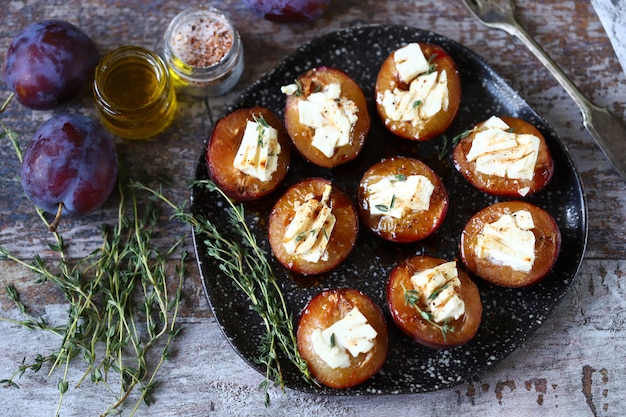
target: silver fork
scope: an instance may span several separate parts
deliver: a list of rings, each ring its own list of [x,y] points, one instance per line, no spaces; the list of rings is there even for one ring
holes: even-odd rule
[[[579,107],[583,118],[583,124],[600,148],[622,177],[626,180],[626,129],[623,122],[605,108],[596,105],[586,98],[556,64],[516,20],[514,15],[515,7],[513,0],[462,0],[476,18],[487,27],[500,29],[518,38],[550,72],[567,92]]]

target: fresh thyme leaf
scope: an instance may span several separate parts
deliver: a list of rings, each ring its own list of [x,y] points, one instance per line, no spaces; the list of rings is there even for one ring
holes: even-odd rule
[[[422,104],[422,100],[417,100],[413,102],[412,107],[414,109],[421,105]]]
[[[299,97],[303,95],[304,94],[303,87],[300,81],[296,79],[294,82],[296,84],[297,88],[295,94],[296,97]]]
[[[440,161],[442,161],[446,156],[448,152],[448,146],[449,140],[448,142],[448,137],[445,133],[442,136],[442,144],[437,154],[439,162]]]
[[[472,130],[466,130],[453,137],[452,141],[452,145],[453,147],[457,145],[461,140],[468,136],[472,133]]]
[[[311,383],[315,383],[311,375],[307,364],[298,351],[293,318],[287,307],[282,291],[267,257],[267,253],[258,244],[255,236],[246,223],[243,205],[235,203],[223,193],[217,185],[209,180],[191,182],[192,187],[200,187],[219,195],[226,203],[230,225],[237,238],[231,239],[224,235],[210,219],[203,216],[194,216],[169,203],[176,211],[173,217],[192,226],[196,234],[202,238],[208,256],[216,260],[219,268],[248,299],[251,307],[259,316],[262,321],[266,331],[261,340],[260,352],[255,361],[266,366],[265,380],[260,386],[265,389],[266,405],[269,405],[269,393],[270,381],[284,389],[284,379],[279,357],[283,355],[296,366],[305,380]]]
[[[374,206],[376,207],[375,208],[380,211],[383,212],[387,212],[389,211],[389,207],[387,205],[383,205],[379,204]]]
[[[257,123],[264,128],[268,128],[269,126],[269,125],[263,116],[264,115],[259,115],[253,114],[253,120]]]
[[[450,282],[446,282],[445,284],[438,288],[433,291],[427,299],[431,301],[434,300],[438,297],[441,292],[450,286]]]
[[[330,338],[330,344],[331,348],[334,348],[336,345],[336,338],[335,333],[331,333]]]
[[[379,204],[374,206],[375,208],[381,212],[386,213],[390,212],[395,206],[396,196],[397,195],[393,194],[390,203],[391,204],[387,205]]]
[[[85,380],[108,385],[110,371],[120,374],[120,385],[114,402],[108,406],[103,415],[118,413],[136,387],[141,395],[129,414],[133,416],[142,402],[148,404],[153,401],[150,394],[156,385],[156,375],[169,354],[173,340],[180,330],[176,325],[187,253],[182,249],[176,270],[178,289],[173,295],[169,289],[171,279],[165,271],[169,256],[182,246],[182,237],[164,250],[154,244],[155,229],[160,219],[160,210],[155,204],[148,204],[141,210],[139,188],[129,189],[120,180],[118,184],[120,199],[117,222],[114,226],[102,225],[102,246],[82,259],[71,261],[66,257],[64,240],[54,231],[55,243],[49,245],[59,258],[49,262],[36,255],[30,264],[18,259],[2,247],[0,254],[27,268],[38,276],[37,283],[52,283],[60,289],[68,303],[67,323],[52,328],[43,318],[30,317],[14,286],[7,286],[7,295],[19,308],[24,318],[15,322],[25,328],[52,332],[61,336],[60,346],[50,355],[37,355],[31,364],[24,359],[21,366],[2,382],[5,387],[20,388],[15,381],[27,371],[37,372],[46,364],[51,376],[56,370],[61,376],[57,384],[59,394],[56,415],[58,415],[65,395],[69,392],[68,367],[77,359],[82,359],[87,367],[82,378],[71,386],[80,387]],[[148,352],[161,349],[161,358],[155,363],[148,364]]]
[[[405,174],[397,174],[395,177],[397,181],[403,182],[401,181],[406,181],[407,177]]]
[[[444,339],[445,340],[448,332],[454,332],[454,328],[448,325],[448,319],[443,324],[439,324],[434,321],[432,314],[424,310],[420,306],[420,295],[418,291],[414,289],[407,289],[403,286],[402,286],[404,293],[405,304],[415,309],[422,319],[423,319],[431,325],[436,328],[441,332]]]
[[[434,72],[435,72],[436,68],[436,64],[435,66],[434,61],[436,58],[437,60],[438,54],[434,53],[429,57],[428,62],[429,65],[428,70],[426,73],[426,74],[430,74]]]

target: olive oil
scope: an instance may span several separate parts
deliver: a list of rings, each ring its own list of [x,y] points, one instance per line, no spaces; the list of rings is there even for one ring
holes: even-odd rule
[[[103,124],[106,128],[116,135],[128,139],[142,139],[154,136],[166,129],[171,123],[175,115],[177,106],[174,88],[170,80],[167,67],[159,56],[144,48],[132,46],[126,46],[115,49],[105,56],[97,67],[94,83],[94,94],[99,114]]]

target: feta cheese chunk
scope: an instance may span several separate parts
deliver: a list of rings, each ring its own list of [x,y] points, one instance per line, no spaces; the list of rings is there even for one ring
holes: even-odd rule
[[[284,247],[288,254],[296,256],[309,262],[315,262],[328,259],[327,245],[336,221],[336,217],[332,213],[332,209],[328,205],[332,186],[327,184],[320,201],[316,200],[313,195],[308,195],[303,203],[298,206],[293,218],[287,227],[283,240]]]
[[[533,178],[535,166],[539,151],[540,139],[534,135],[526,134],[517,134],[510,131],[510,127],[501,119],[493,115],[476,133],[467,157],[468,162],[475,162],[477,171],[487,175],[493,175],[505,178],[529,180]]]
[[[298,100],[298,113],[300,123],[314,130],[312,145],[323,153],[326,157],[331,158],[335,153],[336,149],[350,144],[350,134],[354,125],[358,119],[358,109],[355,103],[341,94],[341,85],[337,83],[331,83],[318,92],[313,92],[305,99]],[[298,86],[294,84],[280,88],[287,95],[297,94]]]
[[[426,306],[425,310],[432,315],[432,320],[438,324],[447,320],[458,320],[465,312],[465,302],[458,296],[457,291],[461,284],[458,276],[458,272],[455,261],[450,261],[420,272],[411,276],[411,283],[420,295],[420,301]]]
[[[368,200],[370,214],[375,215],[387,215],[396,218],[402,218],[408,211],[424,211],[429,209],[431,197],[435,187],[427,177],[420,175],[401,176],[397,175],[390,175],[388,176],[373,176],[367,184]]]
[[[264,120],[254,121],[248,120],[240,146],[237,152],[233,163],[234,167],[245,174],[252,176],[262,181],[270,181],[273,173],[278,169],[278,157],[281,151],[281,147],[277,138],[277,130],[267,124]]]
[[[433,67],[424,55],[418,43],[411,43],[395,51],[393,55],[393,61],[400,80],[409,86],[407,90],[396,87],[378,93],[377,102],[382,106],[388,120],[395,122],[405,122],[419,128],[423,126],[426,120],[440,112],[448,110],[449,104],[448,78],[446,70],[434,71]]]
[[[393,57],[395,66],[401,80],[408,83],[418,76],[420,74],[427,72],[429,68],[429,64],[423,53],[419,44],[417,43],[411,43],[395,51]]]
[[[315,330],[312,335],[313,348],[316,354],[333,369],[340,367],[345,368],[350,366],[350,355],[355,358],[361,353],[368,353],[374,346],[374,340],[377,335],[376,330],[367,322],[367,318],[361,313],[358,307],[354,307],[347,315],[324,330]]]
[[[526,210],[521,210],[511,214],[506,214],[501,217],[495,222],[490,224],[486,224],[478,237],[475,250],[475,254],[481,259],[487,259],[496,264],[508,266],[517,271],[528,272],[531,270],[535,259],[535,237],[532,231],[534,224],[531,213]]]
[[[385,90],[382,94],[381,103],[389,120],[396,121],[409,122],[416,126],[421,126],[425,120],[435,115],[441,111],[447,111],[449,104],[449,98],[447,72],[443,70],[423,74],[416,77],[410,82],[408,90],[403,90],[397,87],[392,90]]]

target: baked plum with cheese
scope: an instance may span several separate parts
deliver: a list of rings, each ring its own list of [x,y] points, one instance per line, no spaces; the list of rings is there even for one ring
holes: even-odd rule
[[[358,215],[350,199],[327,179],[319,178],[307,178],[291,186],[276,202],[270,214],[269,227],[269,240],[272,251],[281,264],[291,271],[303,275],[318,275],[332,270],[345,260],[354,246],[358,232]]]
[[[508,201],[496,203],[483,209],[470,218],[462,231],[460,243],[462,260],[470,271],[489,283],[500,286],[513,288],[524,287],[537,283],[546,276],[553,266],[559,255],[561,240],[560,230],[554,218],[547,212],[533,204],[522,201]]]
[[[331,388],[344,389],[363,383],[380,370],[386,360],[388,349],[388,328],[381,308],[367,296],[356,289],[345,288],[327,290],[318,294],[310,301],[301,314],[297,331],[297,346],[302,357],[306,360],[312,375],[321,383]]]
[[[437,230],[447,214],[449,202],[448,194],[441,179],[430,167],[420,160],[404,157],[393,157],[382,160],[368,169],[361,178],[358,188],[358,211],[362,222],[375,234],[386,240],[403,243],[419,241],[429,236]]]
[[[281,91],[286,94],[285,115],[285,126],[292,141],[299,153],[310,162],[318,166],[329,168],[343,164],[356,158],[363,148],[370,126],[370,118],[365,97],[359,85],[343,71],[330,67],[318,67],[310,70],[297,78],[294,83],[282,87]]]
[[[522,119],[506,116],[501,117],[493,116],[475,126],[455,147],[453,153],[453,161],[456,168],[473,186],[489,194],[517,198],[533,194],[544,188],[553,176],[554,162],[544,137],[536,127]]]
[[[257,106],[233,111],[217,122],[207,146],[206,155],[209,176],[230,198],[240,201],[246,201],[258,199],[270,193],[280,185],[288,172],[291,156],[291,145],[286,131],[279,117],[266,107]]]
[[[457,262],[423,255],[410,258],[402,262],[392,269],[387,286],[387,300],[390,312],[397,326],[407,335],[416,341],[426,346],[438,349],[459,346],[467,343],[476,335],[482,319],[482,304],[477,286],[462,269],[458,268]]]
[[[461,98],[461,81],[457,66],[452,58],[444,49],[437,45],[422,43],[409,43],[392,52],[383,63],[378,73],[375,88],[375,100],[378,113],[386,128],[394,134],[405,139],[421,141],[431,139],[447,130],[459,110]]]

